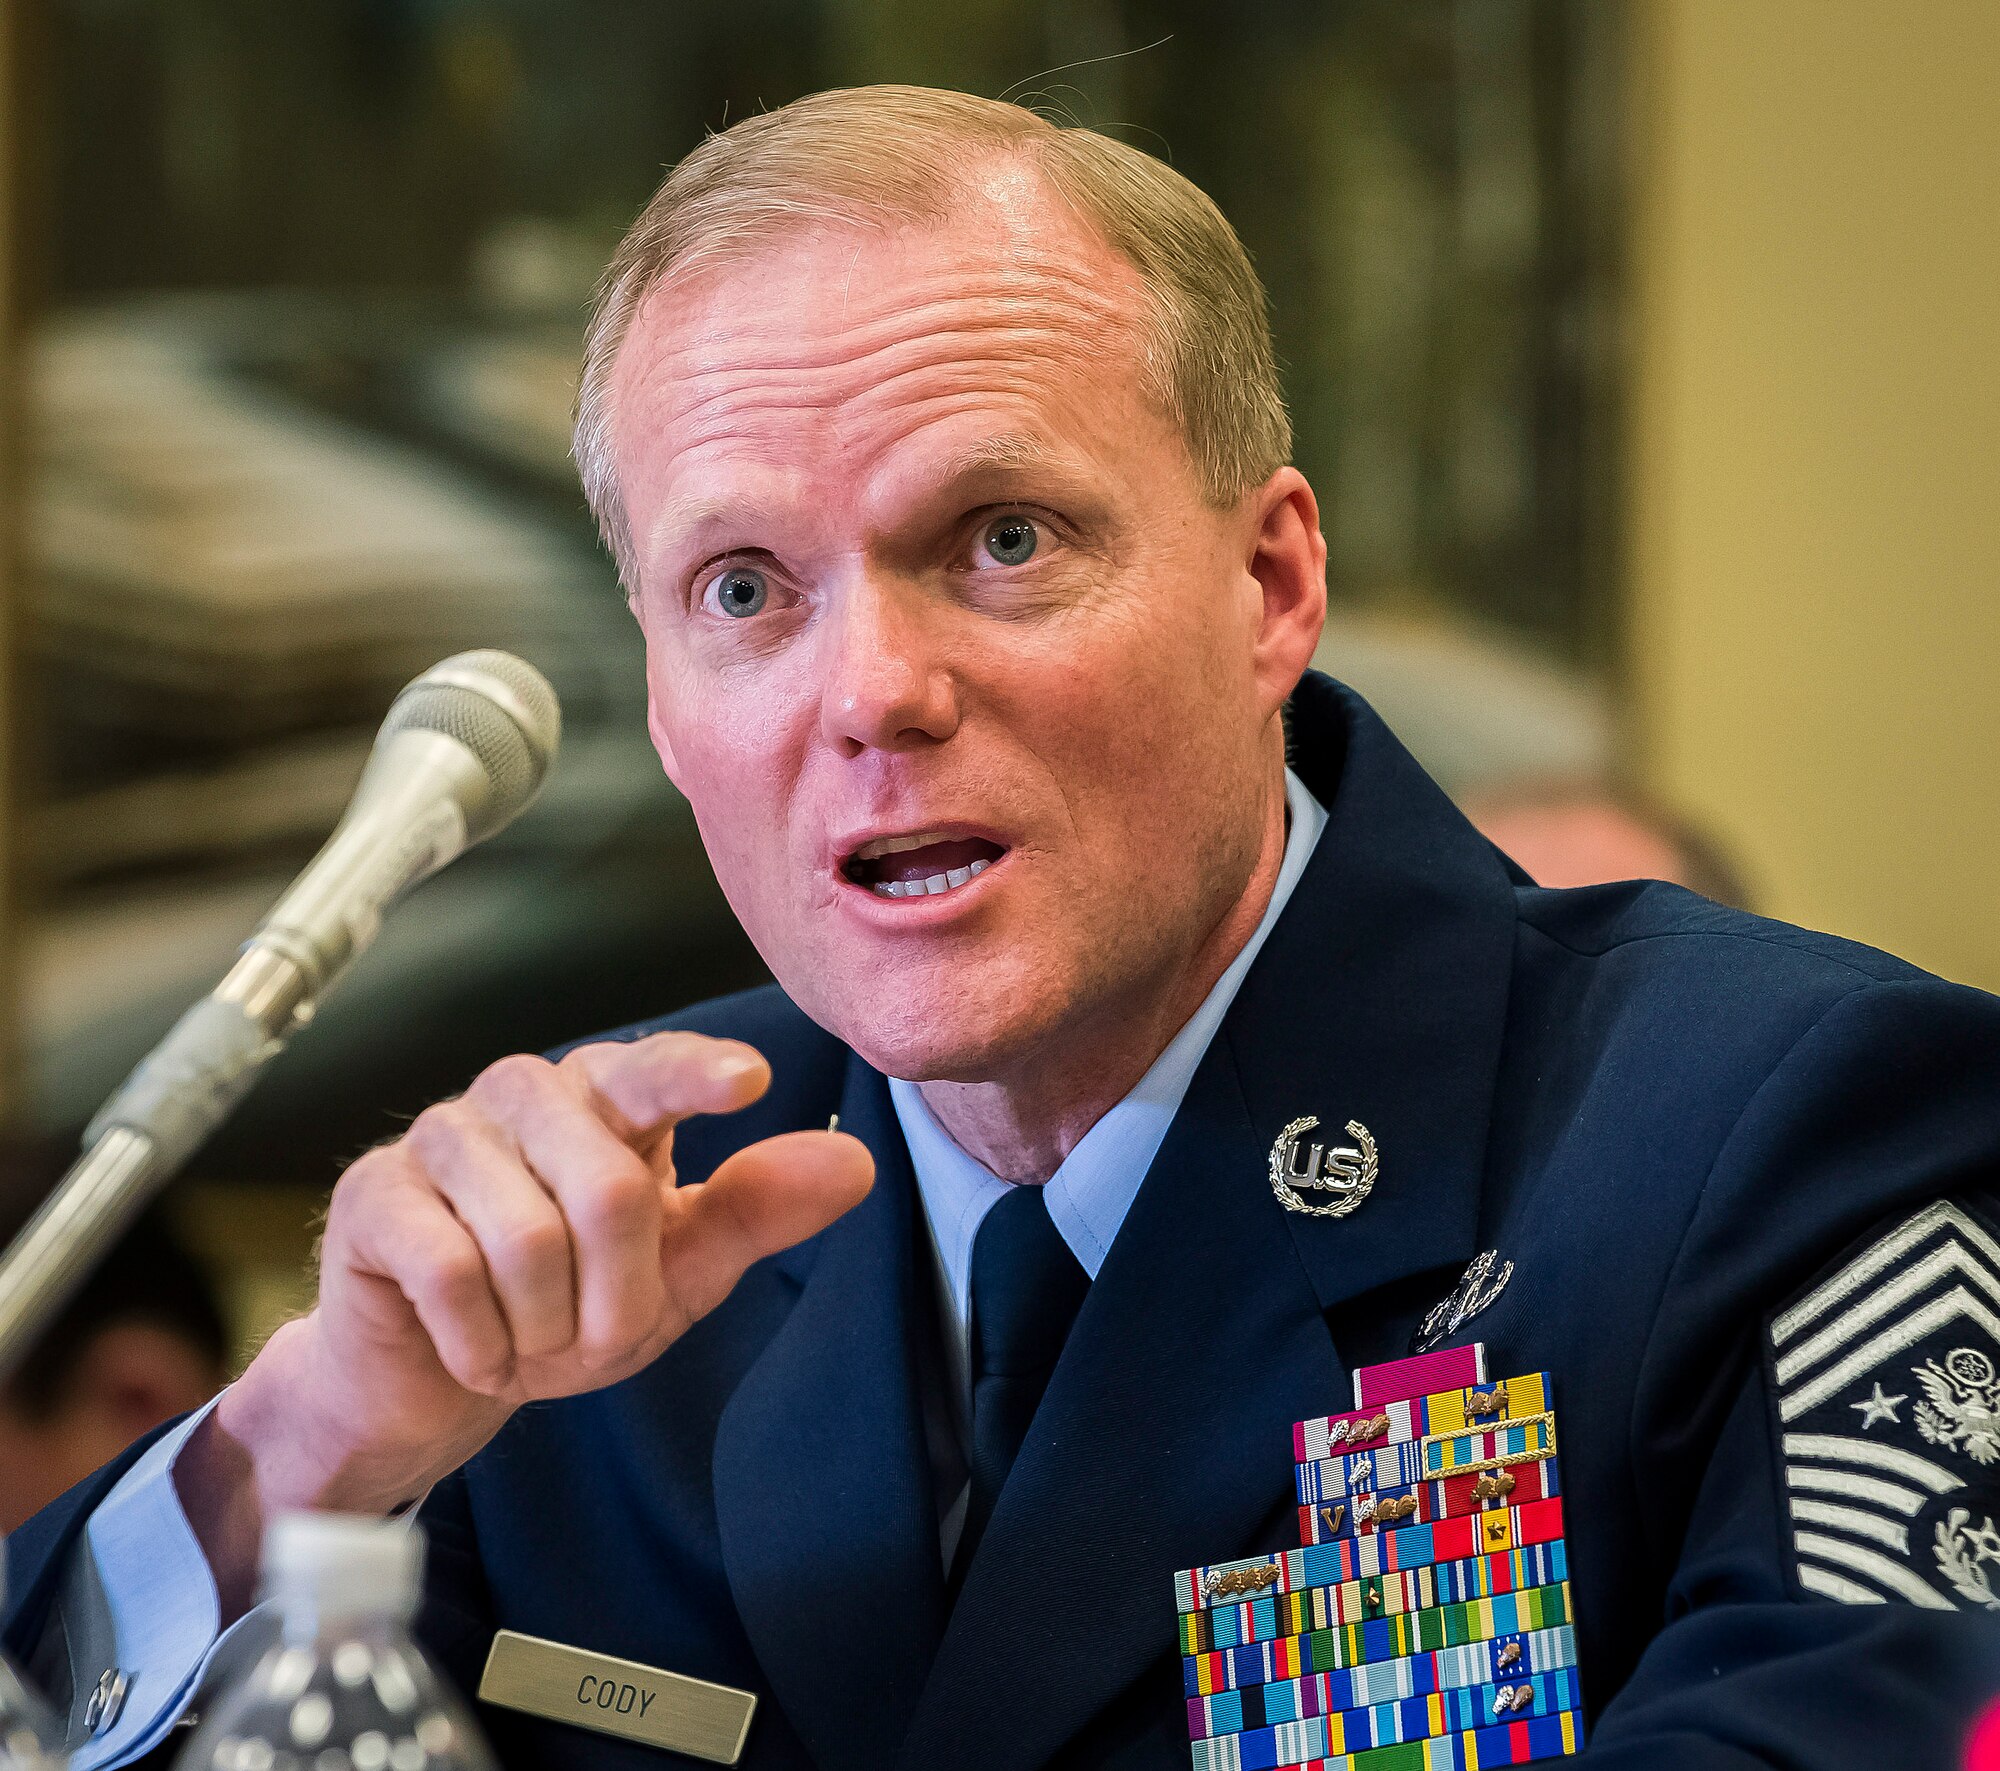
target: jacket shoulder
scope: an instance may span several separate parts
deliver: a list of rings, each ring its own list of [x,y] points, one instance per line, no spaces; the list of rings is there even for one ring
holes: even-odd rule
[[[1586,998],[1615,1023],[1676,1026],[1718,1051],[1780,1039],[1785,1047],[1820,1022],[1865,1024],[1884,1009],[1988,1042],[2000,1040],[2000,996],[1944,979],[1868,945],[1718,905],[1681,888],[1657,882],[1629,882],[1613,886],[1562,890],[1519,888],[1516,895],[1527,969],[1575,1008]]]
[[[1522,1148],[1548,1154],[1577,1146],[1580,1127],[1593,1159],[1623,1167],[1643,1161],[1659,1227],[1678,1235],[1700,1196],[1728,1194],[1737,1178],[1751,1207],[1767,1209],[1773,1180],[1784,1181],[1793,1225],[1813,1209],[1790,1184],[1837,1147],[1839,1180],[1819,1187],[1820,1201],[1863,1219],[1922,1194],[1924,1163],[1903,1160],[1910,1153],[1955,1151],[1964,1170],[1990,1174],[2000,1156],[2000,1111],[1984,1078],[2000,1066],[2000,1000],[1863,945],[1725,908],[1670,885],[1631,883],[1566,891],[1521,888],[1508,1052],[1500,1086],[1503,1119]],[[1833,1241],[1864,1226],[1845,1221]]]
[[[1919,967],[1864,944],[1720,905],[1682,888],[1657,881],[1634,881],[1577,889],[1516,888],[1517,910],[1522,924],[1579,957],[1619,960],[1670,971],[1714,969],[1817,982],[1836,993],[1873,983],[1940,982]]]

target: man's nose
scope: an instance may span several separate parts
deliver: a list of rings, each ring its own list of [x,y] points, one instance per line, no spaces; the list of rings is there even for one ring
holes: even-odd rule
[[[902,749],[944,740],[955,732],[959,716],[956,686],[939,653],[923,589],[859,573],[833,597],[822,631],[821,723],[824,740],[851,756],[869,748]]]

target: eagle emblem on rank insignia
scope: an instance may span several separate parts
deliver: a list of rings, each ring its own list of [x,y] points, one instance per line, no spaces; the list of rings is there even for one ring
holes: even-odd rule
[[[1927,1442],[1964,1450],[1976,1462],[1989,1465],[2000,1461],[2000,1385],[1993,1360],[1975,1348],[1959,1347],[1941,1361],[1933,1359],[1913,1368],[1913,1375],[1926,1392],[1928,1400],[1917,1403],[1914,1418],[1919,1431]]]
[[[1769,1385],[1797,1582],[1808,1595],[1843,1603],[1905,1602],[1928,1608],[2000,1609],[2000,1233],[1964,1202],[1940,1201],[1913,1214],[1843,1260],[1771,1319],[1768,1332]]]

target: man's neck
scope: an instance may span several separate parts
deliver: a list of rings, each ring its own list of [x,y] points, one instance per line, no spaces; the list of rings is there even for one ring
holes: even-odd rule
[[[1093,1016],[1068,1026],[1027,1064],[1005,1078],[975,1083],[925,1082],[919,1088],[927,1108],[959,1146],[996,1176],[1013,1182],[1046,1183],[1089,1129],[1138,1084],[1159,1056],[1192,1017],[1255,932],[1273,896],[1283,862],[1289,825],[1282,786],[1267,821],[1249,880],[1185,964],[1174,967],[1159,988],[1103,1007]]]

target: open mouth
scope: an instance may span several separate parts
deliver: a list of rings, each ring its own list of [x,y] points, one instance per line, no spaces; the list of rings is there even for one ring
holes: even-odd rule
[[[875,839],[855,850],[842,864],[842,872],[850,882],[886,899],[942,895],[967,885],[1008,851],[1001,845],[979,837],[950,837],[933,832]]]

